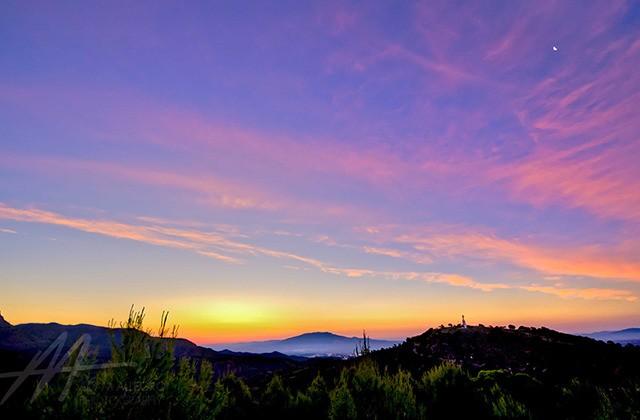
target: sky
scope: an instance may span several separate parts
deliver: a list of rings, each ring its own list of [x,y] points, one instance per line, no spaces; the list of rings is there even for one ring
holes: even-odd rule
[[[140,2],[4,1],[0,6],[0,309],[9,322],[106,323],[125,319],[130,306],[145,307],[152,327],[166,309],[183,336],[202,344],[284,337],[308,331],[328,331],[357,336],[364,328],[373,337],[400,338],[465,317],[470,324],[546,326],[573,333],[640,325],[640,6],[636,1],[606,1],[252,2]]]

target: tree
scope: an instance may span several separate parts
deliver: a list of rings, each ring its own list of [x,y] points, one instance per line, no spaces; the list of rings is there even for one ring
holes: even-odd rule
[[[449,362],[435,367],[425,373],[422,377],[420,383],[420,387],[421,395],[424,400],[429,418],[472,418],[477,413],[474,394],[472,388],[471,380],[467,373],[458,366]]]
[[[418,410],[416,402],[416,398],[414,392],[414,382],[409,372],[401,370],[392,376],[384,375],[384,415],[380,417],[391,419],[411,419],[418,418]]]
[[[213,413],[215,419],[227,420],[242,418],[250,418],[254,410],[254,405],[250,390],[246,384],[232,373],[217,380],[214,386],[212,399]]]
[[[305,394],[308,399],[309,409],[308,418],[315,419],[321,419],[326,418],[329,408],[329,392],[324,378],[318,373],[307,389]]]
[[[278,375],[274,375],[266,387],[261,399],[260,408],[267,418],[285,418],[290,407],[291,399],[292,399],[290,391],[285,387],[281,377]]]
[[[355,402],[349,390],[346,378],[345,371],[343,371],[337,387],[331,392],[330,403],[329,418],[335,420],[353,420],[357,419],[357,411]]]

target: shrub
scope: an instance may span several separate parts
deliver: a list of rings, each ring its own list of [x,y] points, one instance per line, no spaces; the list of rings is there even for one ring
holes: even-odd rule
[[[322,376],[318,373],[307,389],[305,394],[308,398],[309,408],[308,418],[313,419],[317,419],[326,418],[329,408],[329,392],[325,381]]]
[[[524,419],[531,418],[527,409],[522,403],[515,400],[511,395],[506,392],[498,385],[494,384],[485,395],[485,403],[488,405],[490,417],[496,417],[514,419]]]
[[[292,398],[289,390],[284,385],[283,381],[279,375],[274,375],[267,385],[260,402],[260,410],[268,418],[281,418],[285,417],[290,407],[290,403]]]
[[[226,419],[249,418],[253,412],[254,406],[250,390],[244,382],[233,374],[229,374],[221,378],[215,382],[212,399],[212,404],[213,408],[212,413],[215,419]]]
[[[420,383],[421,393],[423,396],[428,418],[470,418],[477,414],[476,406],[470,377],[458,366],[452,363],[444,363],[431,369],[422,376]]]
[[[331,392],[330,399],[330,403],[329,418],[335,420],[353,420],[357,419],[357,411],[355,402],[349,390],[345,375],[341,375],[340,381],[337,387]]]
[[[112,363],[123,363],[128,366],[101,370],[94,375],[88,372],[75,377],[67,397],[59,402],[66,383],[66,377],[57,378],[31,406],[31,411],[39,417],[50,418],[99,418],[104,419],[185,418],[202,419],[211,417],[211,401],[207,396],[212,377],[212,366],[204,361],[198,368],[194,362],[183,358],[176,366],[171,340],[160,340],[170,336],[166,326],[168,314],[163,312],[157,338],[152,337],[143,328],[145,315],[144,309],[136,312],[132,306],[127,322],[122,325],[121,336],[112,336]],[[177,332],[174,327],[171,337]]]
[[[414,382],[410,374],[405,371],[401,370],[392,376],[385,375],[384,380],[384,411],[380,417],[390,419],[413,419],[418,417],[418,410],[416,402],[416,398],[414,392]]]

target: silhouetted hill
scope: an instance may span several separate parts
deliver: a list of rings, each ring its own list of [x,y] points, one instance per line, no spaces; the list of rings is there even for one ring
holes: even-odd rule
[[[585,378],[595,383],[613,383],[630,378],[640,378],[640,347],[607,343],[586,337],[570,335],[544,328],[521,327],[517,328],[471,326],[466,329],[455,327],[431,329],[400,344],[383,340],[371,340],[372,350],[384,346],[393,346],[372,352],[371,356],[384,369],[406,369],[418,376],[443,362],[452,361],[473,374],[483,370],[503,369],[513,373],[526,373],[546,382],[561,382],[576,378]],[[362,340],[355,337],[345,337],[326,332],[314,332],[282,340],[237,344],[245,346],[242,352],[240,347],[219,351],[197,345],[186,339],[162,339],[172,343],[176,356],[212,361],[216,374],[231,372],[248,379],[264,379],[276,372],[287,372],[296,377],[311,377],[318,369],[329,372],[340,370],[346,363],[335,359],[317,360],[311,363],[306,358],[289,354],[338,354],[336,349],[349,356]],[[38,351],[47,348],[62,333],[68,334],[65,349],[84,334],[90,334],[92,347],[98,360],[109,359],[112,337],[118,342],[122,335],[122,330],[83,324],[76,325],[46,324],[23,324],[12,326],[5,322],[0,330],[0,354],[3,358],[0,367],[5,370],[11,365],[19,369]]]
[[[280,340],[272,340],[251,342],[211,345],[210,347],[216,349],[226,349],[234,351],[258,353],[263,353],[275,351],[281,353],[294,356],[313,357],[349,357],[353,355],[356,347],[362,347],[362,338],[341,336],[330,332],[311,332]],[[376,350],[393,346],[399,342],[388,340],[370,339],[369,344],[372,350]]]
[[[65,349],[69,347],[84,334],[90,334],[92,347],[97,352],[96,355],[99,359],[106,359],[110,354],[110,337],[107,328],[85,324],[71,325],[64,325],[56,323],[48,323],[44,324],[36,323],[30,323],[26,324],[21,324],[0,330],[0,348],[4,350],[32,354],[44,349],[50,345],[63,333],[67,334]],[[116,336],[119,336],[119,332],[115,331]]]
[[[451,361],[474,373],[483,370],[504,369],[513,373],[527,373],[546,382],[568,381],[572,378],[586,378],[597,383],[612,383],[632,378],[640,378],[640,348],[596,341],[590,338],[561,333],[547,328],[514,327],[510,328],[498,327],[471,326],[467,328],[455,327],[431,329],[418,336],[409,338],[403,343],[396,347],[375,352],[371,355],[383,366],[394,368],[401,367],[419,373],[443,362]]]
[[[31,323],[12,326],[6,322],[7,326],[0,328],[0,356],[4,357],[0,364],[2,371],[23,369],[29,359],[39,351],[45,350],[63,333],[67,334],[63,350],[67,350],[84,334],[89,334],[92,354],[99,361],[105,361],[110,358],[112,339],[117,343],[121,343],[122,333],[122,328],[113,329],[85,324],[71,325],[64,325],[56,323]],[[292,357],[281,353],[273,352],[266,354],[241,353],[228,351],[220,352],[204,347],[199,346],[188,340],[181,338],[163,338],[165,342],[172,344],[176,357],[187,357],[197,360],[208,360],[214,364],[215,373],[219,375],[230,372],[234,372],[238,375],[247,378],[261,377],[283,370],[301,366],[307,359],[300,357]]]

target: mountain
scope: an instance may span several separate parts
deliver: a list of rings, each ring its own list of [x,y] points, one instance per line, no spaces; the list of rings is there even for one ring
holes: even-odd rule
[[[606,341],[611,341],[622,344],[627,344],[640,345],[640,328],[628,328],[623,330],[611,331],[603,331],[584,334],[583,335],[597,340]]]
[[[117,343],[121,342],[123,328],[114,329],[86,324],[70,325],[64,325],[56,323],[28,323],[13,326],[2,319],[0,321],[0,372],[23,369],[29,361],[37,352],[45,350],[63,333],[67,334],[63,347],[63,351],[68,350],[83,334],[89,334],[91,353],[98,361],[107,361],[111,355],[111,344],[113,339]],[[226,351],[220,352],[204,347],[199,346],[188,340],[180,338],[162,338],[167,342],[171,342],[176,357],[187,357],[197,360],[207,360],[213,363],[216,374],[221,375],[228,372],[234,372],[238,375],[247,379],[261,378],[276,372],[303,366],[306,362],[306,358],[285,355],[281,353],[271,351],[266,354],[255,354]]]
[[[342,358],[352,356],[356,348],[362,348],[362,338],[342,336],[328,332],[311,332],[280,340],[274,340],[212,345],[207,347],[221,350],[225,349],[233,351],[256,353],[265,353],[274,351],[292,356],[315,357],[338,357]],[[399,341],[369,339],[369,345],[372,351],[393,346],[399,343]]]

